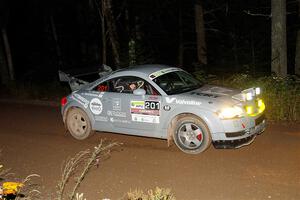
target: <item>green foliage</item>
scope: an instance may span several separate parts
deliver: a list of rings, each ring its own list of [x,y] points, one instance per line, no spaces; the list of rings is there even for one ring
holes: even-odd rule
[[[236,74],[225,80],[224,85],[228,86],[241,89],[245,89],[251,87],[260,87],[262,90],[262,95],[266,105],[266,115],[269,120],[277,121],[281,120],[290,121],[296,121],[300,119],[300,79],[295,76],[289,76],[285,78],[274,76],[267,76],[255,78],[247,74]]]
[[[208,74],[204,71],[202,70],[198,70],[192,73],[194,77],[200,81],[200,82],[205,83],[213,83],[217,80],[217,76],[216,75]]]
[[[205,83],[209,80],[206,78],[208,78],[207,74],[203,71],[201,70],[197,70],[199,71],[195,71],[193,74],[195,78],[204,83]]]
[[[175,200],[175,198],[173,194],[172,194],[170,189],[167,189],[156,187],[155,190],[148,190],[146,194],[141,190],[136,190],[128,192],[127,195],[126,200]]]

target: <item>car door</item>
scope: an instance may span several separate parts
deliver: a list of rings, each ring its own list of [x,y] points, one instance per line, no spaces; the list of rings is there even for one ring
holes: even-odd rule
[[[106,85],[110,86],[109,87],[109,91],[105,93],[102,98],[106,102],[107,108],[106,113],[110,123],[114,132],[119,132],[136,135],[147,136],[155,137],[155,135],[159,126],[161,116],[161,97],[155,89],[146,81],[138,77],[132,76],[124,76],[109,80]],[[145,94],[136,95],[133,91],[136,89],[141,89],[145,91]],[[131,88],[134,83],[135,87]],[[99,87],[103,88],[105,85]]]

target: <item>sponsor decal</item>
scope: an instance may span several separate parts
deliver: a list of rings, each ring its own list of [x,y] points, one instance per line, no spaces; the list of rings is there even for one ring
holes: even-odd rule
[[[170,111],[171,109],[172,108],[168,105],[166,105],[162,108],[166,111]]]
[[[149,96],[148,99],[151,100],[158,100],[160,98],[157,96]]]
[[[158,77],[167,73],[169,73],[175,71],[180,71],[180,69],[176,68],[165,68],[167,69],[163,69],[155,72],[149,75],[149,79],[153,80],[154,79]]]
[[[132,110],[131,108],[131,113],[140,114],[148,115],[152,115],[159,116],[159,110],[153,110],[139,109],[133,108]]]
[[[108,122],[108,118],[104,116],[95,116],[95,121],[97,121]]]
[[[110,122],[114,123],[118,123],[131,124],[131,121],[120,119],[116,119],[112,117],[110,117]]]
[[[101,93],[94,91],[89,91],[91,92],[82,93],[83,95],[93,97],[97,97],[102,98],[104,93],[105,92],[99,92]]]
[[[148,76],[150,77],[149,78],[152,80],[156,78],[157,77],[153,74],[152,74]]]
[[[103,106],[101,100],[97,98],[93,98],[90,103],[89,105],[90,109],[93,114],[98,115],[102,113]]]
[[[134,114],[139,114],[150,115],[159,116],[160,104],[160,102],[159,101],[132,101],[131,103],[131,113]],[[133,102],[135,103],[133,104],[132,102]]]
[[[159,123],[159,116],[148,115],[140,114],[132,114],[132,121],[138,122],[149,123]]]
[[[119,98],[113,98],[112,101],[112,106],[114,111],[121,111],[121,99]]]
[[[125,112],[115,111],[107,111],[107,115],[110,116],[121,117],[126,118],[126,113]]]
[[[102,98],[105,93],[106,92],[99,92],[101,93],[97,96],[100,98]]]
[[[170,98],[171,97],[166,97],[166,102],[170,104],[173,103],[179,104],[182,105],[201,105],[202,103],[198,101],[192,100],[190,100],[178,99],[174,97]]]
[[[144,109],[145,105],[145,102],[143,101],[131,101],[131,108],[137,108]]]
[[[159,123],[160,111],[160,102],[158,101],[132,101],[131,104],[131,111],[132,121],[138,122],[153,123]]]
[[[156,101],[145,101],[145,109],[148,110],[159,110],[160,108],[160,102]]]
[[[83,95],[93,97],[98,97],[99,93],[94,91],[92,91],[88,92],[82,93]]]
[[[75,93],[70,97],[79,103],[80,104],[84,106],[84,108],[87,108],[89,103],[89,101],[82,96],[76,93]]]

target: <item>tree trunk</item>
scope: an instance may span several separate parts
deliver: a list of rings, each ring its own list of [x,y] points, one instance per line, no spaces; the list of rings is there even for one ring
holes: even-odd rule
[[[276,75],[284,77],[287,76],[287,54],[286,33],[286,0],[272,0],[272,6],[271,4],[272,10],[272,54],[271,58],[272,72],[276,72]]]
[[[112,48],[112,53],[113,51],[115,63],[117,67],[117,69],[120,68],[120,53],[119,55],[120,46],[118,41],[116,24],[115,23],[115,19],[113,14],[112,5],[112,0],[103,0],[105,12],[104,12],[109,34],[109,37]]]
[[[7,35],[6,29],[4,28],[2,28],[2,34],[4,46],[5,49],[6,59],[8,67],[9,77],[10,81],[14,81],[15,79],[14,69],[11,53],[10,47]]]
[[[179,0],[179,14],[178,18],[179,22],[179,42],[178,53],[178,57],[179,67],[183,67],[184,57],[184,51],[183,34],[183,24],[182,13],[182,9],[181,0]]]
[[[107,41],[106,36],[106,32],[105,19],[104,15],[105,11],[105,7],[104,2],[103,0],[100,2],[102,3],[100,16],[101,18],[102,34],[102,63],[106,65],[107,63],[107,56],[106,39]]]
[[[57,55],[58,63],[58,67],[61,68],[63,64],[61,50],[58,42],[58,38],[57,34],[56,27],[54,20],[53,15],[50,16],[50,21],[51,27],[53,38],[55,42],[56,51]]]
[[[236,36],[233,32],[232,36],[233,42],[233,51],[234,61],[235,71],[237,72],[239,68],[239,57],[238,52],[237,41]]]
[[[205,34],[204,22],[203,13],[203,9],[201,0],[197,0],[195,6],[195,22],[197,41],[197,53],[198,61],[200,65],[206,65],[207,63],[206,49]]]
[[[1,84],[3,85],[7,85],[9,80],[9,76],[7,68],[7,64],[5,56],[3,44],[1,39],[0,41],[0,66]]]
[[[297,32],[296,50],[295,55],[295,73],[296,75],[300,75],[300,27]],[[298,0],[298,22],[300,22],[300,0]]]
[[[256,60],[255,49],[254,40],[253,31],[251,31],[251,47],[252,63],[252,72],[254,76],[256,73]]]

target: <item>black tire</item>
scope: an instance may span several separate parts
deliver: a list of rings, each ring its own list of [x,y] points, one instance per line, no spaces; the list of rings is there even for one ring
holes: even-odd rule
[[[69,110],[67,114],[66,121],[67,128],[71,135],[75,138],[79,140],[83,140],[87,138],[92,135],[94,131],[92,130],[90,121],[86,113],[82,110],[78,108],[71,108],[71,110]]]
[[[204,121],[193,115],[187,114],[178,117],[173,124],[174,124],[174,127],[171,127],[174,141],[178,148],[184,152],[190,154],[198,154],[206,150],[210,146],[211,142],[211,137],[210,132],[207,126]]]

